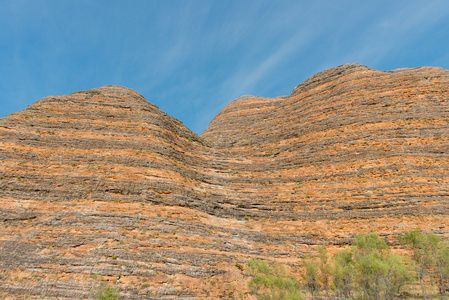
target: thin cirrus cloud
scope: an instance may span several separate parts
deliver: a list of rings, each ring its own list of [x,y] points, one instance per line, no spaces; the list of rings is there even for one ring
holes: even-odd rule
[[[299,31],[287,41],[279,45],[274,46],[273,51],[263,58],[256,67],[252,69],[248,66],[239,74],[231,79],[232,85],[228,88],[239,95],[249,90],[254,90],[260,83],[260,82],[273,74],[275,69],[282,63],[286,63],[292,56],[301,54],[303,49],[314,39],[319,30],[313,29],[313,35],[311,31],[303,30]]]
[[[394,10],[387,14],[378,16],[378,19],[369,26],[365,31],[360,34],[363,38],[358,42],[351,52],[345,56],[359,61],[369,61],[372,67],[374,67],[379,64],[387,57],[396,51],[401,50],[403,56],[413,52],[412,48],[407,49],[407,46],[417,40],[421,35],[431,35],[434,27],[442,21],[446,21],[449,13],[449,2],[435,1],[430,1],[418,5],[416,2],[406,6],[402,7],[398,10]],[[397,66],[401,68],[407,66]]]

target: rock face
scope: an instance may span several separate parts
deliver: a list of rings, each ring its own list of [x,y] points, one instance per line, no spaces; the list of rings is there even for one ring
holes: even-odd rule
[[[318,73],[296,87],[290,95],[276,98],[244,96],[231,101],[214,119],[201,137],[190,131],[182,123],[158,109],[133,90],[116,86],[108,86],[63,96],[53,96],[42,99],[22,111],[0,119],[0,221],[0,295],[13,297],[36,296],[51,298],[90,298],[106,281],[117,286],[123,299],[212,298],[232,298],[248,292],[246,284],[249,280],[240,268],[251,256],[281,261],[295,268],[301,255],[313,252],[316,245],[324,244],[334,248],[348,243],[355,233],[375,231],[385,236],[418,227],[449,234],[449,71],[438,68],[399,69],[385,72],[373,70],[358,64],[347,64]]]

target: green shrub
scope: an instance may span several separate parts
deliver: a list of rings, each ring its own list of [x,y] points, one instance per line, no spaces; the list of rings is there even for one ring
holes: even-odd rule
[[[419,229],[409,232],[405,232],[403,236],[398,238],[401,242],[409,247],[412,252],[412,258],[414,261],[416,266],[415,270],[421,286],[423,296],[426,300],[425,283],[425,278],[428,274],[432,283],[436,283],[439,290],[440,294],[447,298],[447,291],[449,291],[449,245],[442,242],[440,237],[433,233],[424,233]]]
[[[386,242],[375,233],[357,235],[352,246],[335,254],[330,259],[325,247],[318,247],[319,254],[315,257],[303,261],[302,283],[298,282],[297,278],[288,273],[285,266],[258,259],[248,259],[248,268],[244,269],[246,274],[250,273],[253,277],[249,284],[250,292],[259,299],[304,299],[300,289],[303,288],[311,298],[330,299],[334,297],[338,299],[394,299],[406,296],[405,286],[412,284],[418,286],[418,279],[421,286],[423,298],[427,300],[424,286],[432,284],[434,289],[438,288],[442,299],[447,299],[449,292],[449,243],[442,241],[440,237],[432,233],[423,233],[419,230],[408,232],[397,238],[411,250],[411,257],[397,254],[392,251]],[[415,267],[416,274],[412,271]]]
[[[412,276],[408,266],[404,262],[403,257],[392,253],[384,240],[380,238],[374,233],[363,235],[358,235],[355,240],[354,261],[355,281],[363,294],[368,299],[393,299],[399,293],[401,288],[407,283],[411,281]]]
[[[254,277],[250,282],[249,285],[252,294],[256,295],[260,299],[271,299],[294,300],[304,299],[300,289],[301,288],[300,284],[296,278],[287,272],[284,266],[277,264],[270,265],[268,262],[258,259],[250,259],[248,262],[249,270]]]
[[[96,291],[95,297],[96,299],[105,300],[114,300],[118,299],[119,291],[118,289],[110,286],[104,285],[103,284],[97,292]]]
[[[350,298],[352,293],[354,289],[354,263],[354,252],[353,247],[349,249],[343,250],[335,254],[333,258],[333,262],[334,264],[332,270],[332,287],[336,292],[338,296],[345,299]]]
[[[236,261],[235,265],[239,270],[244,271],[244,266],[241,264],[237,262]]]
[[[313,299],[314,294],[319,292],[320,288],[320,285],[318,279],[318,269],[314,260],[310,260],[305,262],[305,272],[302,276],[305,283],[305,287],[311,294]]]
[[[328,297],[329,299],[329,291],[331,279],[331,263],[329,260],[329,258],[327,250],[324,246],[319,246],[318,248],[319,256],[318,254],[319,261],[318,266],[319,272],[320,270],[318,279],[320,283],[320,284],[324,289],[325,290]]]
[[[439,272],[441,276],[439,285],[441,294],[446,295],[449,290],[449,243],[442,243],[438,253],[438,263],[440,267],[440,272]]]

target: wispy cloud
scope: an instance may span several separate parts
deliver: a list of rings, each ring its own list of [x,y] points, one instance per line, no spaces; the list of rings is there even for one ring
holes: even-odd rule
[[[282,63],[286,63],[291,58],[293,54],[297,55],[302,52],[303,48],[307,46],[316,36],[317,31],[313,33],[310,31],[302,30],[283,44],[279,45],[273,46],[273,51],[266,57],[257,63],[251,62],[256,65],[254,69],[250,69],[251,66],[244,66],[247,67],[239,71],[239,73],[230,78],[230,82],[227,87],[235,93],[240,94],[254,89],[262,80],[275,75],[274,70]]]
[[[366,62],[371,67],[376,67],[393,52],[400,50],[404,54],[405,50],[412,53],[413,49],[407,49],[408,45],[414,41],[421,39],[423,35],[427,34],[437,23],[449,19],[449,2],[445,1],[409,1],[406,5],[402,5],[391,3],[392,7],[382,10],[383,13],[379,13],[379,6],[373,12],[374,18],[367,28],[354,37],[352,46],[349,52],[345,55],[341,55],[339,58],[345,61]]]

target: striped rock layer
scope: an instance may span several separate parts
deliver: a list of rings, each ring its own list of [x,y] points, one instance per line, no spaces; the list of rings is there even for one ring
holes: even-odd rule
[[[280,261],[297,268],[301,256],[313,252],[316,245],[335,247],[349,243],[354,234],[374,230],[388,237],[416,226],[449,234],[449,70],[427,67],[379,72],[358,64],[348,64],[317,73],[296,87],[290,95],[276,98],[244,96],[231,101],[213,120],[201,136],[196,135],[176,119],[164,113],[133,90],[116,86],[107,86],[63,96],[45,97],[24,110],[0,119],[0,221],[0,296],[19,297],[88,298],[105,283],[116,285],[124,299],[209,298],[249,297],[246,283],[250,280],[243,267],[248,258],[257,257]]]

